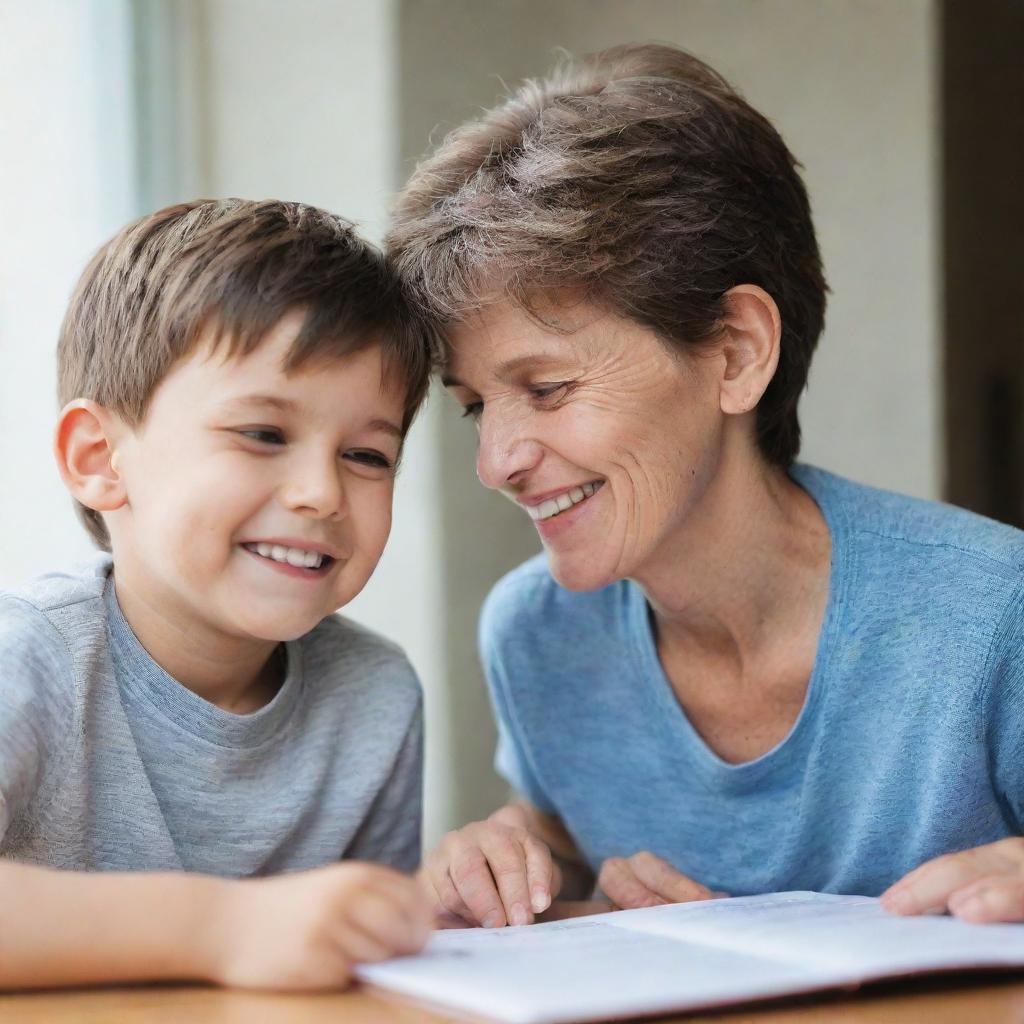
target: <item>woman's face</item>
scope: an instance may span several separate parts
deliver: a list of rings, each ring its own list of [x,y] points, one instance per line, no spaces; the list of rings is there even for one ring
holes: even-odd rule
[[[458,328],[453,336],[445,384],[479,429],[477,472],[481,481],[517,502],[532,519],[548,552],[552,573],[565,588],[588,591],[626,577],[640,579],[683,530],[713,478],[720,455],[725,418],[719,404],[720,359],[713,350],[684,354],[669,350],[648,327],[585,305],[559,312],[561,332],[544,326],[511,303],[491,305]]]

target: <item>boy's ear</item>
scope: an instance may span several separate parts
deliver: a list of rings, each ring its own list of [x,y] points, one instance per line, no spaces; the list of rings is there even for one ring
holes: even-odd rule
[[[756,407],[777,369],[779,357],[781,333],[781,318],[776,303],[766,291],[757,285],[737,285],[726,292],[723,300],[725,312],[721,348],[725,361],[724,373],[720,383],[720,405],[722,412],[733,415],[748,412]]]
[[[54,442],[54,452],[61,477],[72,496],[85,506],[99,512],[114,511],[127,503],[127,492],[119,472],[115,440],[125,430],[120,418],[98,403],[84,399],[76,399],[63,407],[58,420]]]

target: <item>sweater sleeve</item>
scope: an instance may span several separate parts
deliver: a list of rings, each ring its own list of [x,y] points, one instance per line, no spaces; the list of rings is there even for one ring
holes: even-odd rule
[[[1024,580],[1023,578],[1006,610],[994,640],[989,662],[989,689],[985,706],[985,727],[988,737],[995,788],[1018,833],[1024,835]]]
[[[498,737],[495,758],[495,769],[517,793],[543,812],[555,815],[557,811],[538,778],[516,717],[513,695],[511,691],[509,674],[515,670],[505,652],[508,646],[503,640],[511,630],[515,630],[514,614],[507,614],[508,595],[500,583],[487,599],[480,619],[479,636],[479,649],[492,704]]]
[[[45,773],[64,745],[74,712],[73,689],[73,669],[70,654],[48,620],[35,607],[20,599],[4,596],[0,600],[0,854],[4,849],[9,832],[36,796]]]

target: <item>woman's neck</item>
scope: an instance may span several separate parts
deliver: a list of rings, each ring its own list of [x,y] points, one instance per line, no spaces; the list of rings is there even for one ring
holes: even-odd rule
[[[660,649],[685,646],[734,661],[740,674],[754,661],[811,633],[816,641],[828,595],[831,540],[826,522],[814,501],[781,469],[749,459],[724,459],[710,486],[681,526],[634,579],[642,587],[652,611]]]

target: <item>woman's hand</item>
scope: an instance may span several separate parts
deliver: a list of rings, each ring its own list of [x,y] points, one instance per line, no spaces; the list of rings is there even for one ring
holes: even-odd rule
[[[598,888],[610,901],[613,909],[626,909],[710,899],[718,895],[679,872],[666,861],[650,852],[643,851],[626,858],[608,858],[602,865],[597,881]]]
[[[990,844],[935,858],[907,874],[880,896],[883,906],[892,913],[905,915],[947,911],[968,922],[980,923],[1024,921],[1024,838],[1012,837]]]
[[[210,980],[227,986],[302,990],[342,988],[350,982],[353,965],[420,951],[432,928],[433,909],[424,888],[414,879],[387,868],[366,863],[350,862],[283,876],[226,882],[211,911],[213,928],[201,941],[209,942]]]
[[[561,889],[562,876],[548,845],[537,833],[530,810],[522,804],[512,804],[502,808],[483,821],[472,823],[445,836],[437,849],[426,858],[422,872],[434,894],[441,914],[454,916],[469,924],[498,927],[533,923],[535,916],[548,908]]]

